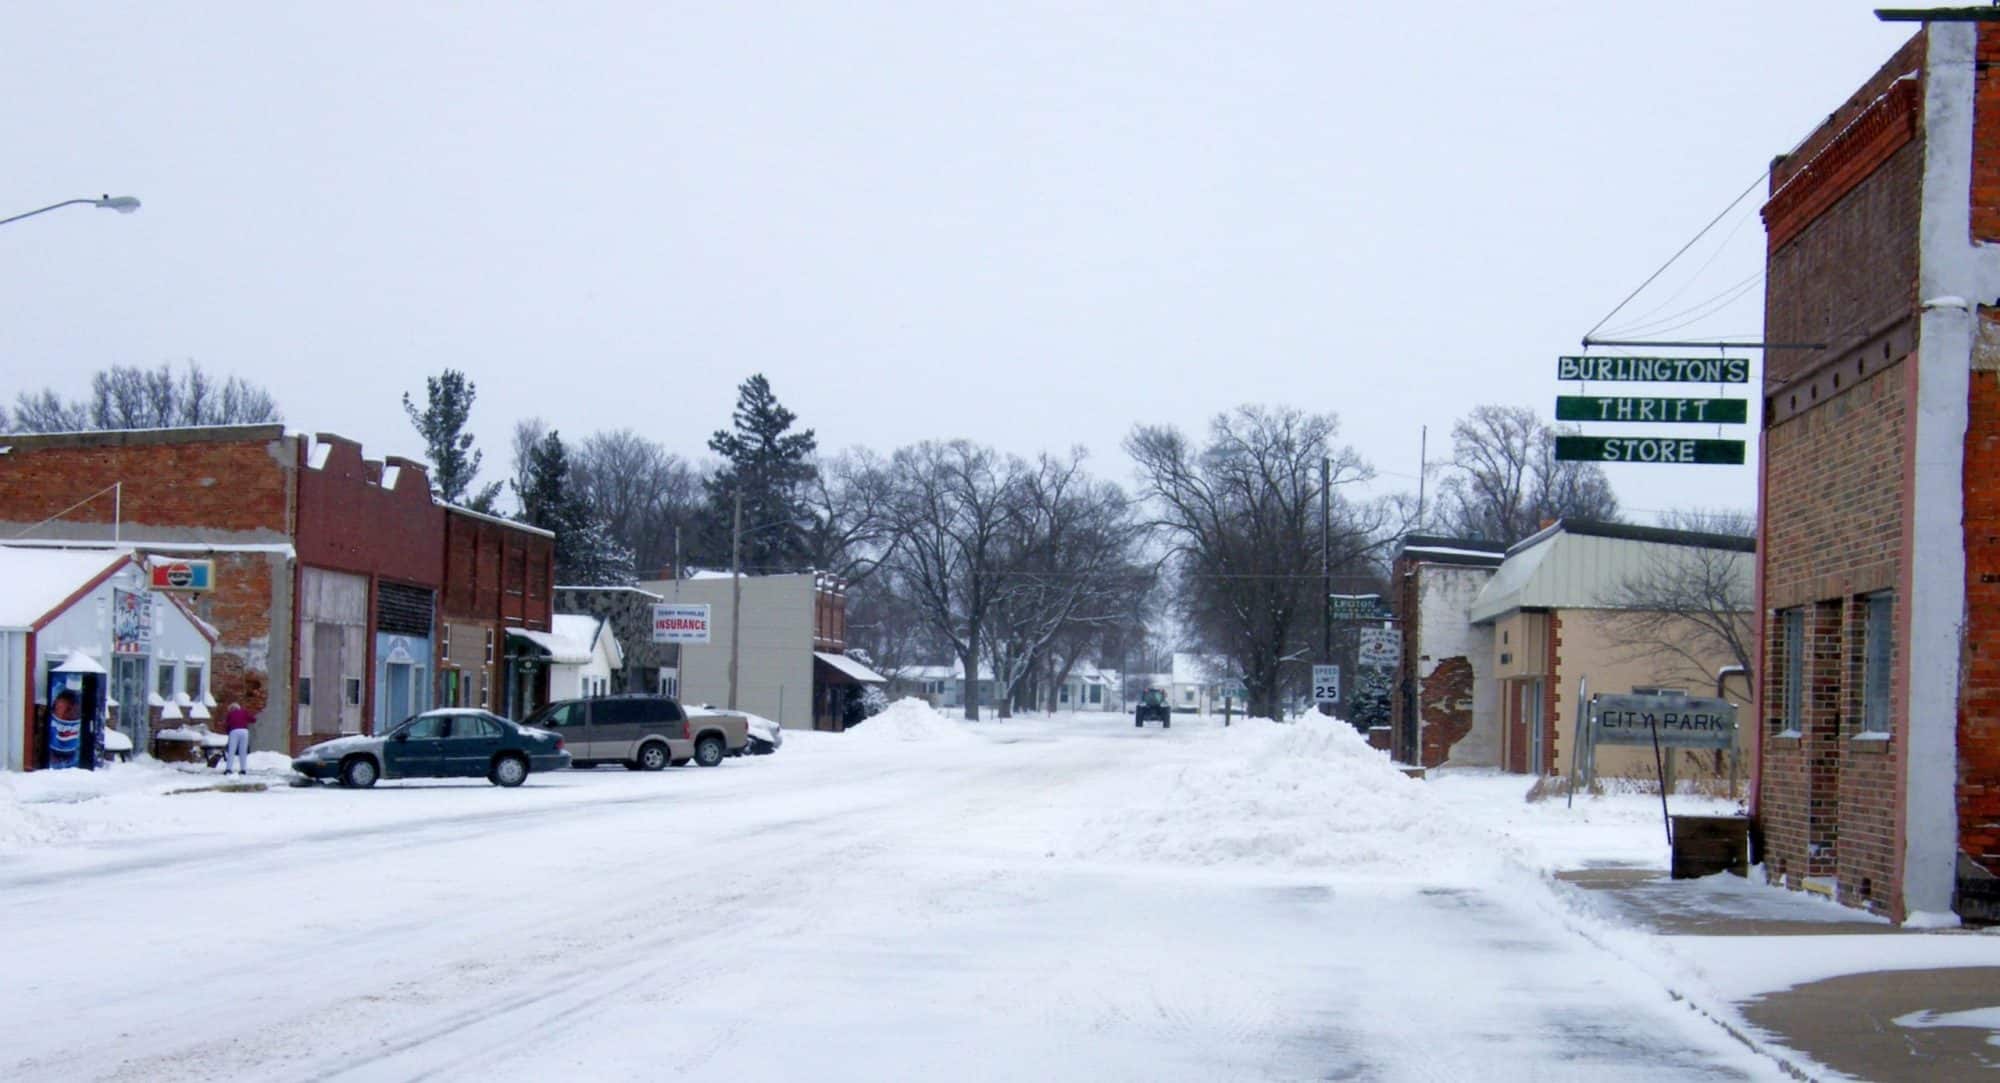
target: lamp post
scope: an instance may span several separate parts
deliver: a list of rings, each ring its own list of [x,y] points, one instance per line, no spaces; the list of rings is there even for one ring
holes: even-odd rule
[[[0,218],[0,225],[4,225],[61,208],[74,205],[89,205],[126,214],[136,211],[142,205],[137,198],[129,196],[112,197],[107,194],[96,198],[80,198],[67,200],[20,214],[5,218]]]

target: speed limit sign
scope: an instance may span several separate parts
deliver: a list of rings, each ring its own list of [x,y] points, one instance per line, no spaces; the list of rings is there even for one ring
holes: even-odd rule
[[[1340,697],[1340,667],[1336,665],[1313,665],[1313,699],[1316,704],[1333,704],[1338,702]]]

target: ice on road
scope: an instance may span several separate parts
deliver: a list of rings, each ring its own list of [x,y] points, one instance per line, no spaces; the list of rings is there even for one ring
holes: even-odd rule
[[[520,791],[458,782],[171,795],[112,790],[54,802],[43,789],[0,802],[0,902],[12,916],[0,991],[0,1077],[12,1080],[811,1079],[1765,1079],[1776,1070],[1666,996],[1655,982],[1569,932],[1544,886],[1509,854],[1505,838],[1439,804],[1339,724],[1201,724],[1137,731],[1121,715],[960,724],[907,703],[845,735],[789,734],[780,754],[648,775],[612,769],[536,776]]]

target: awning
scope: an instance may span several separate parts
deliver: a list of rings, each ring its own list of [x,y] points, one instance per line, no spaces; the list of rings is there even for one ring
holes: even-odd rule
[[[814,652],[814,657],[844,676],[858,683],[871,684],[886,684],[888,679],[845,655],[822,652]]]
[[[520,629],[509,629],[507,634],[510,638],[524,641],[539,652],[543,659],[551,663],[579,665],[586,664],[591,660],[590,646],[567,637],[548,632]]]

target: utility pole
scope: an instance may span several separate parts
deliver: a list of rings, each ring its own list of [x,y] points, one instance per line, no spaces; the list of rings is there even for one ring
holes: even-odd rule
[[[1332,637],[1330,546],[1330,457],[1323,456],[1321,465],[1322,543],[1322,588],[1319,603],[1322,613],[1323,632],[1322,661],[1326,664],[1333,664]],[[1331,706],[1323,706],[1322,714],[1331,714]]]
[[[1417,499],[1415,530],[1421,533],[1424,529],[1424,513],[1427,472],[1427,425],[1420,427],[1419,489]]]
[[[738,668],[739,664],[741,587],[740,554],[742,530],[742,497],[740,483],[734,498],[732,524],[732,547],[731,562],[732,596],[730,651],[728,667],[728,707],[731,711],[738,709]]]

